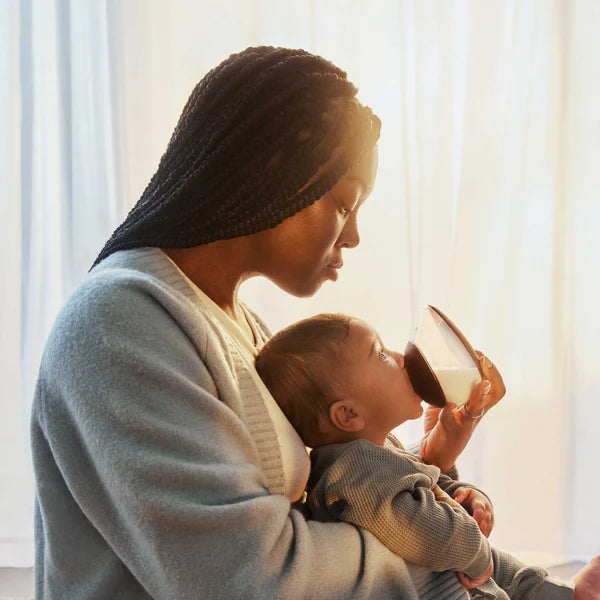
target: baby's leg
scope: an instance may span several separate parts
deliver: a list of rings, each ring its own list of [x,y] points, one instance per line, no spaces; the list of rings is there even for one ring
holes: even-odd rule
[[[499,587],[507,593],[511,600],[573,600],[574,591],[572,587],[565,583],[549,578],[547,571],[541,568],[526,565],[508,553],[492,548],[494,567],[492,578]],[[478,589],[484,591],[486,583]],[[593,600],[585,596],[580,600]]]

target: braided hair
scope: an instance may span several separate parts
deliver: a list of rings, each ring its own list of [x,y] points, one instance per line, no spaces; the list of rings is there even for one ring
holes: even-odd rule
[[[145,246],[184,248],[255,233],[273,227],[313,203],[334,186],[341,177],[373,147],[379,137],[380,119],[355,99],[357,88],[347,80],[346,73],[325,59],[302,50],[262,46],[249,48],[231,56],[209,72],[194,88],[185,106],[156,172],[139,200],[110,238],[94,262],[94,266],[115,251]],[[317,171],[325,165],[326,169],[315,178]]]

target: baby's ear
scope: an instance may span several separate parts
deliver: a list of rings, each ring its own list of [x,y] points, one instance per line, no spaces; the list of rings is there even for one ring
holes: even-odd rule
[[[361,432],[365,427],[365,420],[361,412],[359,412],[352,402],[347,400],[334,402],[329,408],[329,412],[331,423],[338,429],[345,432]]]

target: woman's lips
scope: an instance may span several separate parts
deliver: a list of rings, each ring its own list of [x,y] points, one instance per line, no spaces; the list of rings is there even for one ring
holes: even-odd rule
[[[331,264],[327,265],[326,270],[327,268],[327,274],[328,278],[334,281],[338,280],[338,271],[341,267],[343,263],[339,263],[335,264]]]

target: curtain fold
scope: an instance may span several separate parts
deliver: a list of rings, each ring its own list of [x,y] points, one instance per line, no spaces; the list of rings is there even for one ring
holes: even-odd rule
[[[598,398],[600,387],[600,362],[597,356],[598,341],[600,337],[600,318],[597,311],[600,304],[600,270],[597,265],[600,251],[600,111],[600,3],[578,0],[563,6],[567,51],[563,64],[565,131],[561,140],[564,169],[562,185],[565,192],[562,211],[565,235],[564,245],[555,248],[553,255],[564,264],[556,309],[560,329],[554,334],[566,340],[564,388],[568,417],[565,423],[570,433],[569,459],[570,484],[567,488],[568,524],[568,547],[574,552],[591,553],[600,550],[600,513],[596,500],[600,494],[600,484],[594,474],[600,450],[597,424],[600,420],[600,405]]]
[[[21,246],[22,209],[21,202],[21,142],[20,127],[22,111],[22,99],[20,73],[21,50],[20,45],[20,15],[18,2],[0,2],[0,77],[3,83],[0,87],[0,252],[3,258],[0,268],[1,283],[0,300],[0,347],[3,351],[0,367],[0,491],[0,564],[10,564],[14,561],[30,564],[32,529],[28,510],[22,510],[23,504],[31,506],[31,483],[29,473],[28,446],[25,423],[27,410],[23,401],[20,350],[22,311],[21,275],[23,266]]]
[[[593,0],[452,0],[379,0],[369,3],[317,0],[287,4],[272,0],[219,2],[0,0],[0,69],[5,83],[0,90],[0,154],[2,278],[0,344],[11,349],[0,364],[2,380],[0,438],[0,567],[31,562],[31,480],[28,452],[28,413],[43,345],[59,308],[84,276],[107,237],[139,197],[157,165],[189,92],[200,78],[227,55],[250,45],[266,44],[305,47],[339,64],[360,88],[359,95],[383,120],[378,181],[360,216],[361,246],[345,255],[345,266],[337,285],[326,284],[313,299],[292,299],[265,280],[251,280],[241,292],[274,329],[315,312],[340,311],[371,321],[389,346],[402,350],[427,302],[441,307],[499,366],[509,389],[506,398],[485,418],[460,462],[461,475],[489,492],[497,511],[493,543],[505,549],[589,555],[600,552],[600,512],[595,503],[600,487],[593,475],[600,449],[594,425],[600,418],[600,367],[595,355],[600,325],[595,309],[600,303],[599,239],[600,89],[600,6]],[[406,442],[420,437],[421,423],[404,424],[398,432]]]
[[[122,147],[115,124],[112,91],[119,79],[114,76],[109,49],[108,6],[104,3],[57,0],[5,0],[2,4],[2,53],[6,66],[0,116],[10,134],[1,141],[3,180],[8,188],[2,198],[2,241],[7,245],[3,267],[3,292],[1,301],[3,347],[12,349],[11,358],[0,366],[3,381],[8,381],[8,388],[2,392],[2,420],[0,487],[3,491],[0,515],[0,565],[12,566],[32,564],[32,529],[33,497],[28,436],[29,412],[43,346],[59,309],[84,276],[106,235],[123,216],[125,205],[118,206],[115,162]]]

